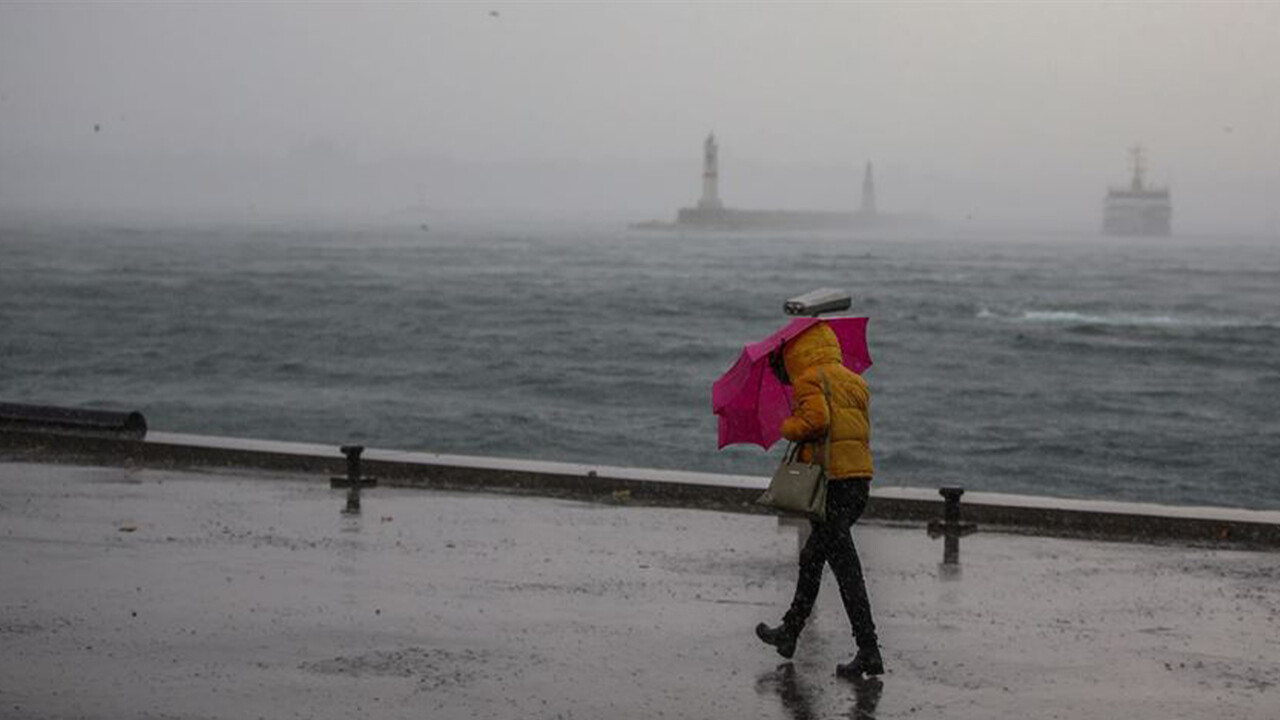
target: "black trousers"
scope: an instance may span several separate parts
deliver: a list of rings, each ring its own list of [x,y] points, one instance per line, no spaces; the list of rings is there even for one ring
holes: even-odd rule
[[[875,648],[878,642],[860,561],[851,534],[851,528],[866,509],[870,482],[862,477],[830,481],[828,485],[825,523],[811,522],[812,531],[800,555],[798,577],[793,601],[783,620],[784,626],[794,633],[799,633],[812,611],[820,586],[824,564],[829,564],[836,578],[855,641],[859,648]]]

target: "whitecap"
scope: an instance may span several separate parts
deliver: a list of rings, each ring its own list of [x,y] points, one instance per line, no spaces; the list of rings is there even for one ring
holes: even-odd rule
[[[1014,321],[1032,323],[1167,328],[1222,328],[1271,327],[1275,325],[1259,319],[1217,318],[1198,316],[1180,316],[1163,314],[1119,313],[1092,313],[1064,310],[1029,310],[1013,316]],[[989,313],[985,316],[980,313],[978,317],[998,317]]]

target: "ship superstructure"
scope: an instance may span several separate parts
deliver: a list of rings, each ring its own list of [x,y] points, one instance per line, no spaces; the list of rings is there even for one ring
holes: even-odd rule
[[[1144,154],[1141,147],[1135,146],[1130,151],[1133,173],[1129,187],[1109,187],[1105,201],[1102,231],[1109,235],[1144,236],[1168,236],[1171,232],[1172,205],[1169,188],[1147,185],[1145,178],[1146,171]]]

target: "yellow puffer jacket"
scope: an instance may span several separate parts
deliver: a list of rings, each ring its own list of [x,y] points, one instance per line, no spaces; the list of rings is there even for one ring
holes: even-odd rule
[[[819,322],[783,346],[783,360],[794,391],[793,414],[784,420],[781,429],[782,436],[793,442],[821,443],[828,427],[829,415],[823,388],[823,375],[828,380],[834,417],[831,421],[831,440],[830,465],[827,469],[828,478],[834,480],[856,477],[870,478],[874,473],[870,449],[869,392],[864,379],[844,366],[837,336],[826,324]],[[814,445],[806,444],[801,453],[801,459],[808,462],[814,449]],[[823,458],[822,448],[818,446],[818,462]]]

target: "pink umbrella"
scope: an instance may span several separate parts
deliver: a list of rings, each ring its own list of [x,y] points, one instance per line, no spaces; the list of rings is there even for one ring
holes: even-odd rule
[[[823,318],[806,317],[795,319],[765,339],[745,346],[735,365],[714,382],[712,390],[713,411],[719,418],[719,448],[738,443],[752,443],[768,449],[780,438],[780,424],[790,414],[791,388],[780,383],[769,367],[769,354],[819,321],[827,323],[835,333],[840,343],[844,365],[859,375],[872,365],[866,341],[867,317],[845,317]]]

